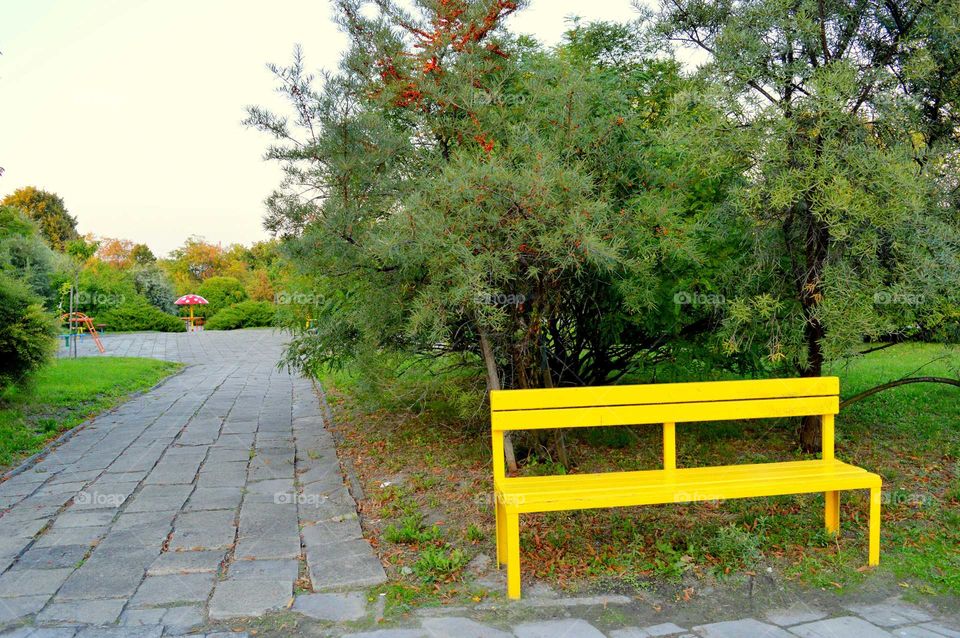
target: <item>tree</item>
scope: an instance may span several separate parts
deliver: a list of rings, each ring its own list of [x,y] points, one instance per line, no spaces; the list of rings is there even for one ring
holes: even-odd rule
[[[215,276],[204,281],[200,286],[197,292],[208,301],[208,305],[196,307],[194,312],[200,316],[211,317],[221,310],[233,304],[245,301],[248,296],[242,283],[237,278],[221,276]]]
[[[54,250],[62,251],[66,249],[67,243],[79,237],[76,228],[77,220],[69,214],[62,199],[58,195],[29,186],[17,190],[4,198],[0,204],[19,208],[29,217],[38,223],[42,232],[48,243]]]
[[[0,390],[5,390],[9,385],[21,383],[51,358],[56,348],[57,327],[52,317],[44,311],[39,298],[30,291],[26,284],[12,277],[7,272],[0,272]]]
[[[737,173],[698,167],[671,181],[673,200],[667,207],[646,197],[648,188],[666,181],[671,168],[684,165],[681,157],[656,132],[682,82],[675,62],[654,56],[635,35],[636,25],[603,27],[618,36],[619,55],[610,60],[585,27],[559,51],[547,51],[529,39],[509,37],[501,21],[519,7],[511,1],[427,3],[414,15],[389,2],[378,2],[380,16],[364,17],[357,2],[338,2],[339,21],[352,42],[337,74],[325,74],[318,90],[298,51],[290,68],[272,67],[293,107],[293,121],[254,107],[247,122],[277,138],[266,155],[281,162],[288,178],[268,200],[267,228],[284,239],[284,249],[304,277],[311,277],[320,301],[310,310],[311,328],[292,342],[287,361],[310,370],[392,353],[425,357],[452,355],[485,372],[488,389],[604,383],[668,356],[674,338],[704,334],[715,319],[715,312],[689,317],[676,312],[672,297],[693,270],[711,259],[691,249],[700,225],[697,204]]]
[[[876,3],[857,0],[739,0],[720,3],[703,0],[666,0],[658,24],[671,39],[702,48],[711,58],[702,71],[731,113],[730,130],[743,140],[733,148],[746,150],[749,161],[743,186],[731,194],[731,205],[718,209],[718,214],[749,223],[754,265],[743,273],[725,319],[728,352],[735,353],[758,341],[765,342],[770,363],[810,376],[821,376],[826,361],[854,352],[865,336],[877,338],[904,331],[908,326],[936,319],[939,306],[957,295],[959,233],[955,208],[949,205],[946,167],[956,158],[957,77],[960,43],[955,37],[959,14],[956,3],[925,3],[903,0]],[[805,451],[820,449],[819,419],[805,419],[799,438]],[[701,155],[707,157],[717,141],[704,134]]]
[[[54,253],[47,245],[36,223],[29,219],[17,208],[4,206],[0,206],[0,270],[26,283],[34,293],[46,301],[51,301],[53,297],[50,279],[54,266]]]
[[[169,313],[175,313],[174,301],[176,297],[173,285],[166,273],[153,262],[149,262],[145,264],[137,264],[130,269],[137,294],[142,295],[152,306]]]
[[[158,259],[147,245],[142,243],[137,243],[132,247],[130,255],[134,263],[140,265],[145,265],[155,263]]]
[[[134,245],[132,241],[126,239],[106,238],[101,238],[98,243],[96,257],[105,263],[119,269],[125,269],[131,266],[135,261],[133,257],[133,253]]]

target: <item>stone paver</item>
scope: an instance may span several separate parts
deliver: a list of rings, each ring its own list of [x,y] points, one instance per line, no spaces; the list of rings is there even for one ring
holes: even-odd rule
[[[361,592],[348,592],[350,593],[306,594],[297,596],[292,610],[315,619],[334,621],[344,621],[357,620],[366,616],[366,596]]]
[[[835,638],[839,636],[850,636],[858,638],[889,638],[890,633],[861,618],[850,616],[832,618],[793,627],[789,630],[801,638]]]
[[[519,638],[604,638],[602,633],[585,620],[577,619],[564,619],[562,620],[551,620],[525,623],[517,625],[513,628],[515,635]]]
[[[350,527],[333,528],[326,543],[345,543],[342,555],[320,552],[316,544],[301,545],[301,524],[315,525],[330,508],[304,508],[301,519],[298,501],[314,502],[314,488],[323,489],[340,514],[355,514],[357,507],[344,488],[332,437],[324,428],[323,410],[311,382],[276,367],[286,337],[270,329],[226,332],[105,335],[106,356],[140,356],[185,362],[189,366],[157,387],[82,425],[33,465],[0,483],[0,631],[34,617],[35,628],[93,635],[159,635],[202,625],[210,619],[256,616],[289,604],[305,548],[310,568],[325,588],[380,582],[386,577],[370,546]],[[99,356],[88,339],[80,344],[80,356]],[[303,485],[293,483],[296,471],[310,474]],[[357,604],[340,608],[344,616],[354,616]]]
[[[756,619],[748,618],[737,620],[720,622],[692,627],[693,631],[704,638],[740,638],[746,636],[750,636],[758,638],[793,638],[790,633],[778,627],[757,621]]]

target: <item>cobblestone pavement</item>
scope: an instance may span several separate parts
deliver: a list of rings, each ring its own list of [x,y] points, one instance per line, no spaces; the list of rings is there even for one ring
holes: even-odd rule
[[[290,604],[296,583],[317,589],[363,587],[385,580],[383,569],[361,534],[354,501],[344,485],[332,437],[323,427],[324,411],[310,382],[276,368],[284,337],[270,329],[228,332],[106,335],[107,356],[147,356],[190,363],[181,373],[108,413],[88,421],[35,462],[0,485],[0,629],[14,627],[10,636],[154,636],[179,634],[214,621],[261,614]],[[80,355],[97,354],[89,338],[80,344]]]

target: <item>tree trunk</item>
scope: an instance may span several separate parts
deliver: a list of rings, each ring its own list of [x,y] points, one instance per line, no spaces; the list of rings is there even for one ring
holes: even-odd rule
[[[805,330],[807,339],[808,361],[802,376],[807,377],[818,377],[822,375],[822,369],[824,360],[821,343],[825,331],[819,321],[813,318],[808,318]],[[800,428],[799,439],[801,449],[807,453],[815,453],[822,450],[822,432],[820,415],[808,415],[803,418]]]
[[[488,338],[485,332],[480,331],[480,341],[481,351],[486,368],[487,376],[487,385],[489,391],[500,390],[501,388],[499,377],[493,351]],[[518,470],[510,432],[504,433],[504,455],[506,464],[508,471],[514,472]]]
[[[809,204],[804,210],[807,217],[806,260],[806,275],[803,287],[800,291],[800,299],[803,309],[805,321],[804,331],[807,350],[807,362],[802,377],[818,377],[822,375],[824,360],[822,342],[827,332],[816,311],[822,299],[823,293],[821,277],[827,260],[830,235],[829,228],[825,222],[816,219],[811,213]],[[799,437],[800,448],[805,452],[813,454],[822,450],[821,416],[817,415],[804,417],[800,428]]]

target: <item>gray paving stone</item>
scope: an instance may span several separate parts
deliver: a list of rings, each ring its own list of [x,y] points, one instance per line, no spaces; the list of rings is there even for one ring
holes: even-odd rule
[[[920,626],[910,626],[906,627],[902,627],[892,630],[892,635],[898,638],[944,638],[943,634],[938,633],[924,628]]]
[[[771,610],[766,612],[765,616],[768,621],[781,626],[788,626],[820,620],[828,615],[824,612],[798,601],[790,607]]]
[[[292,610],[312,618],[337,622],[357,620],[366,615],[366,596],[361,592],[348,592],[349,593],[309,594],[302,594],[296,597]]]
[[[169,547],[173,549],[212,549],[225,548],[233,544],[236,536],[236,530],[234,526],[235,516],[234,512],[227,510],[213,510],[207,511],[185,512],[178,516],[174,523],[173,535]]]
[[[307,547],[307,561],[312,583],[315,589],[324,589],[338,587],[352,587],[371,586],[386,582],[386,575],[378,558],[373,554],[369,544],[363,540],[326,545],[322,551]]]
[[[124,627],[88,627],[83,629],[77,634],[77,638],[160,638],[163,633],[163,627],[159,625],[154,626]]]
[[[30,638],[73,638],[78,633],[78,628],[74,627],[58,627],[54,628],[37,628],[32,630],[32,633],[29,634]]]
[[[422,626],[431,637],[438,637],[446,636],[460,638],[511,638],[511,634],[467,618],[451,616],[445,617],[427,618],[422,621]]]
[[[234,580],[228,579],[218,583],[209,604],[209,615],[212,620],[220,620],[233,618],[259,616],[271,610],[281,609],[289,603],[293,590],[292,583],[286,582],[255,580]]]
[[[121,563],[117,564],[91,566],[87,564],[76,570],[66,581],[57,594],[57,599],[65,601],[88,601],[94,604],[98,599],[127,598],[132,595],[137,588],[145,573],[145,569],[135,564],[131,565]]]
[[[884,630],[860,618],[852,616],[832,618],[792,627],[789,631],[803,638],[836,638],[840,636],[852,636],[858,638],[889,638],[891,634]]]
[[[105,526],[87,526],[85,527],[70,527],[62,528],[52,527],[49,529],[35,541],[33,548],[47,547],[61,545],[91,545],[103,535],[108,528]]]
[[[604,638],[602,633],[585,620],[579,619],[561,619],[523,623],[513,627],[513,631],[518,638]]]
[[[84,545],[61,545],[32,547],[21,555],[14,566],[13,570],[34,569],[75,568],[91,549],[90,543]]]
[[[960,638],[960,625],[959,625],[953,629],[951,629],[939,623],[922,623],[920,626],[940,634],[949,638]]]
[[[37,615],[37,621],[43,623],[65,622],[95,625],[106,625],[116,622],[127,599],[104,599],[66,602],[53,601]]]
[[[713,623],[692,627],[693,631],[704,638],[743,638],[747,637],[758,638],[792,638],[790,633],[776,626],[760,622],[751,618]]]
[[[213,510],[219,510],[223,509],[234,510],[239,507],[243,496],[243,489],[239,487],[198,487],[187,501],[184,507],[184,511]]]
[[[215,550],[211,551],[168,551],[161,554],[151,565],[147,571],[148,575],[154,576],[195,573],[212,573],[217,571],[225,556],[225,550]]]
[[[35,595],[52,594],[58,590],[73,572],[73,568],[66,568],[62,569],[29,569],[13,571],[8,571],[0,576],[0,597],[28,596]]]
[[[419,629],[383,629],[374,631],[345,634],[340,638],[432,638],[425,630]]]
[[[18,621],[28,616],[35,614],[43,608],[50,598],[49,594],[43,595],[27,595],[10,598],[0,598],[0,627]]]
[[[649,636],[654,637],[668,636],[685,632],[685,629],[671,622],[668,622],[646,627],[643,629]]]
[[[177,574],[154,576],[147,576],[140,585],[130,602],[131,607],[143,607],[205,601],[213,590],[215,575],[211,573]]]
[[[687,632],[684,628],[672,623],[668,622],[642,628],[636,627],[629,627],[609,632],[610,638],[654,638],[668,636],[675,636]]]
[[[77,511],[69,509],[56,517],[53,527],[54,529],[59,528],[93,526],[101,526],[108,525],[113,519],[117,512],[112,510]]]
[[[868,620],[873,624],[884,627],[893,627],[911,623],[927,622],[932,620],[931,614],[915,606],[907,604],[897,600],[890,600],[880,604],[862,605],[845,605],[847,609]]]
[[[299,567],[299,561],[295,559],[289,559],[269,560],[242,560],[234,561],[228,568],[228,578],[235,580],[274,580],[281,581],[288,580],[292,582],[297,579]]]

